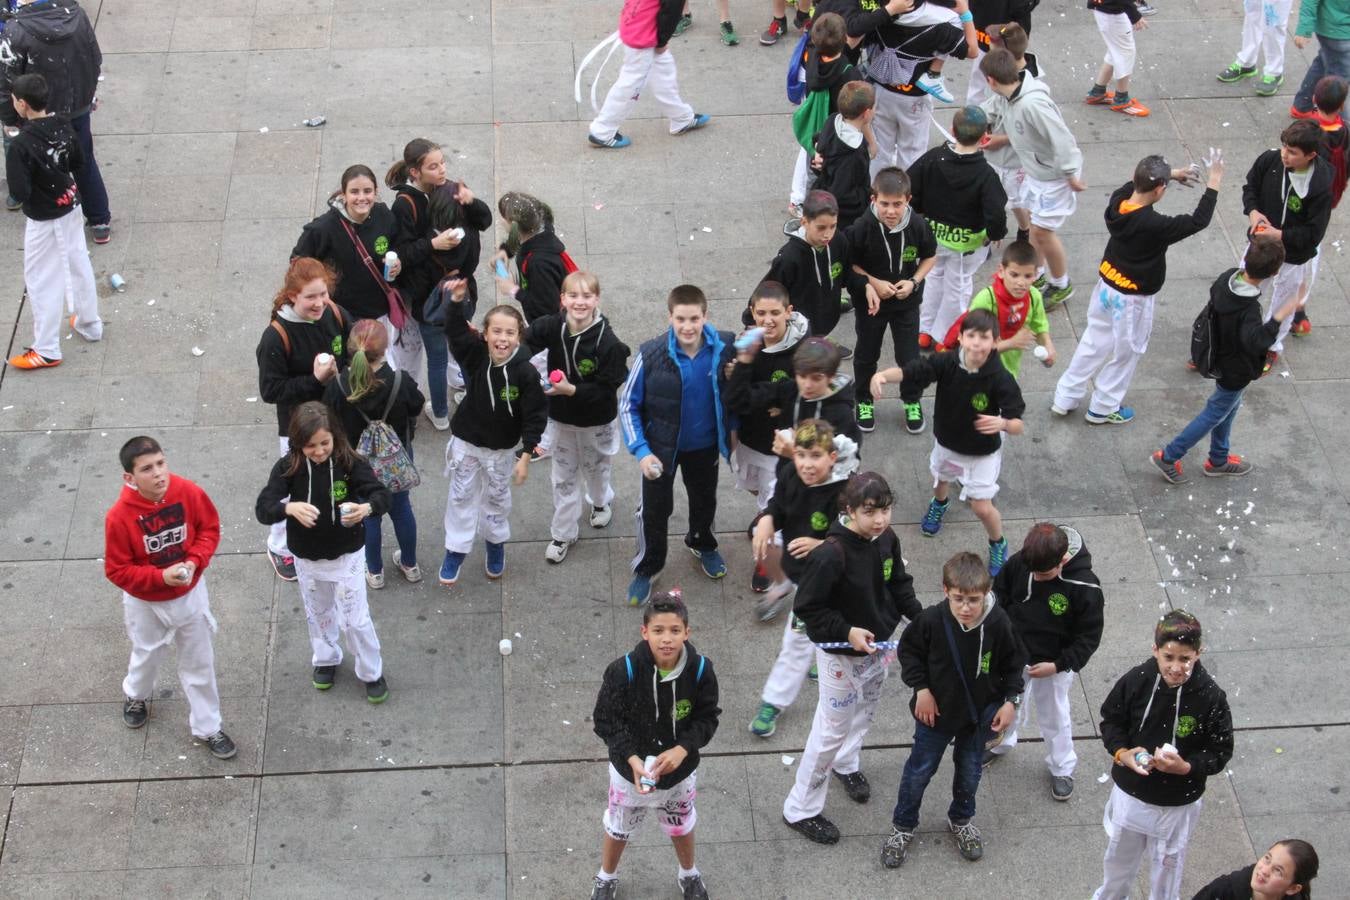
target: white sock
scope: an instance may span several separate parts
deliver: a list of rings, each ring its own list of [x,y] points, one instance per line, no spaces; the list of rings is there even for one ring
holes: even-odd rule
[[[597,878],[607,882],[619,879],[617,873],[607,873],[601,868],[597,873]]]
[[[1057,277],[1050,274],[1047,269],[1047,282],[1048,284],[1057,288],[1062,288],[1068,285],[1069,280],[1067,270],[1064,275]]]
[[[685,869],[680,865],[678,874],[678,878],[682,879],[699,876],[700,874],[697,866],[689,869]]]

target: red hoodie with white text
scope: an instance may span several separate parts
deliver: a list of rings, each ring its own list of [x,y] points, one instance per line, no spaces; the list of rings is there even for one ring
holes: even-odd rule
[[[105,518],[105,575],[115,585],[136,598],[147,601],[168,601],[185,595],[196,587],[220,542],[221,532],[217,509],[204,491],[191,480],[171,474],[166,495],[158,502],[145,498],[132,486],[125,487]],[[187,562],[195,564],[194,576],[189,584],[165,584],[162,573],[165,568]]]

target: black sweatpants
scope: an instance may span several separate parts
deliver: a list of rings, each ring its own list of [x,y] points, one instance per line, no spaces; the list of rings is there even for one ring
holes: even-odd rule
[[[707,448],[677,453],[673,465],[665,469],[658,480],[642,478],[640,506],[638,510],[637,549],[633,567],[636,574],[651,577],[663,570],[666,561],[668,537],[668,521],[673,511],[675,469],[679,469],[689,499],[689,530],[685,537],[685,545],[698,551],[715,550],[718,545],[713,531],[716,508],[716,493],[720,464],[718,446],[714,445]]]
[[[869,383],[877,371],[887,329],[891,335],[896,363],[899,367],[918,357],[919,312],[922,295],[921,291],[903,300],[891,299],[882,301],[876,316],[869,315],[865,305],[854,309],[856,338],[853,362],[857,402],[874,402]],[[900,391],[902,402],[917,402],[922,394],[922,390],[902,381]]]

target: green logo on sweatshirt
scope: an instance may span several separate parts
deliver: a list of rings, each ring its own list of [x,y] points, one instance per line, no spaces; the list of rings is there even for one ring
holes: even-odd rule
[[[1302,211],[1303,201],[1295,192],[1291,191],[1288,196],[1287,201],[1287,207],[1290,212],[1298,213]]]
[[[692,704],[690,700],[686,699],[681,699],[676,702],[674,709],[675,713],[675,717],[677,721],[687,718],[692,710]]]
[[[1176,733],[1177,738],[1185,738],[1189,736],[1196,730],[1197,724],[1196,719],[1189,715],[1183,715],[1177,720]]]
[[[979,670],[980,674],[988,675],[990,671],[992,659],[992,651],[987,651],[980,657],[980,666]]]
[[[810,525],[813,530],[819,532],[827,530],[829,525],[829,520],[827,515],[823,512],[819,511],[814,511],[810,518]]]
[[[592,375],[596,370],[597,366],[594,360],[588,358],[580,360],[576,364],[576,368],[580,375],[584,377]]]
[[[832,262],[830,269],[830,278],[832,282],[841,277],[843,270],[843,262]]]
[[[1069,606],[1069,602],[1065,595],[1061,593],[1054,593],[1049,596],[1048,601],[1049,608],[1052,614],[1056,616],[1061,616],[1066,612]]]
[[[333,482],[331,490],[331,497],[334,502],[340,502],[346,499],[348,495],[348,488],[347,483],[340,479]]]
[[[775,369],[768,379],[772,382],[780,382],[788,379],[790,376],[787,371],[780,369]]]
[[[988,408],[989,402],[988,396],[982,392],[977,392],[971,396],[971,406],[978,412],[982,413]]]
[[[389,248],[389,241],[387,236],[381,235],[376,240],[374,246],[375,252],[377,256],[382,256],[386,254]]]
[[[910,263],[916,261],[918,258],[918,254],[917,247],[911,245],[906,246],[902,254],[902,260],[906,263]]]
[[[893,559],[889,558],[883,561],[882,567],[883,581],[890,581],[893,571]]]
[[[499,398],[504,401],[509,403],[519,399],[520,392],[518,387],[514,385],[506,385],[499,392]]]
[[[331,352],[334,357],[339,359],[343,357],[343,339],[341,334],[339,334],[334,336],[331,343]]]

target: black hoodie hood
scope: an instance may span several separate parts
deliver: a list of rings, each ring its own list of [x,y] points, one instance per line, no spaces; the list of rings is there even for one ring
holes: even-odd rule
[[[1098,578],[1092,570],[1092,558],[1079,532],[1072,527],[1060,525],[1069,542],[1066,560],[1056,578],[1038,582],[1019,549],[1008,559],[994,582],[993,588],[1029,655],[1030,663],[1053,662],[1058,672],[1082,670],[1100,644],[1104,620],[1104,599]]]
[[[18,8],[8,19],[0,45],[0,57],[13,61],[5,63],[8,74],[0,88],[0,121],[11,126],[19,124],[19,117],[11,102],[9,86],[13,78],[26,73],[42,74],[47,80],[50,88],[49,111],[74,117],[89,112],[97,86],[102,57],[92,25],[84,10],[73,0],[40,0]]]

